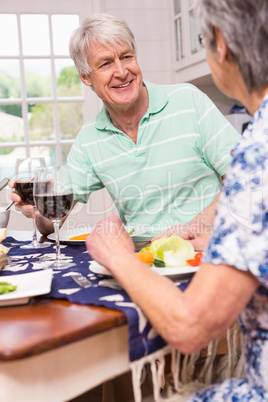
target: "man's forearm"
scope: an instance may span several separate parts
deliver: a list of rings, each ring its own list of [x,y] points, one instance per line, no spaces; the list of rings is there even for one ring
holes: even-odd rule
[[[189,224],[190,224],[190,229],[192,232],[196,232],[200,234],[203,234],[211,232],[213,225],[215,214],[217,206],[220,196],[220,192],[218,195],[210,205],[203,210],[194,218],[192,220]]]

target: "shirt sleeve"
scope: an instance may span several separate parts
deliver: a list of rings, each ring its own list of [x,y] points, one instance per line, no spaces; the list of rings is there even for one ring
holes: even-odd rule
[[[239,133],[234,128],[230,123],[217,108],[213,102],[205,95],[204,95],[198,107],[198,120],[200,135],[200,152],[205,162],[210,168],[216,170],[221,177],[225,174],[232,159],[231,152],[241,137]]]
[[[71,173],[71,178],[73,183],[74,189],[74,198],[79,200],[81,202],[86,203],[88,199],[91,192],[101,189],[104,187],[91,165],[89,158],[83,147],[83,132],[80,132],[77,137],[68,155],[67,159],[67,163],[70,167]]]
[[[222,193],[218,206],[214,224],[214,231],[204,256],[204,262],[216,264],[224,264],[232,266],[244,271],[251,271],[266,287],[268,284],[268,155],[268,144],[260,140],[254,134],[254,139],[249,144],[246,139],[243,146],[243,139],[239,145],[238,150],[235,154],[230,170],[225,178]]]

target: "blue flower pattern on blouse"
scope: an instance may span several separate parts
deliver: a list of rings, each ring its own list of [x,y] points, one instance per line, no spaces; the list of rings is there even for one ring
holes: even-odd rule
[[[224,181],[223,189],[215,219],[213,235],[204,256],[204,261],[216,264],[226,264],[235,267],[240,270],[249,271],[258,278],[261,284],[239,318],[243,335],[243,348],[245,359],[245,379],[235,378],[227,380],[220,384],[213,385],[195,394],[189,401],[195,402],[200,401],[245,401],[259,402],[268,401],[268,95],[267,93],[249,126],[232,152],[233,160]]]

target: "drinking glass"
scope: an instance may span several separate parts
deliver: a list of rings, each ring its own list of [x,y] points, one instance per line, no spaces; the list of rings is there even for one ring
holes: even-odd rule
[[[58,167],[54,166],[41,168],[38,169],[34,181],[34,185],[33,192],[35,204],[40,214],[44,217],[52,221],[54,226],[56,246],[56,260],[47,268],[62,269],[68,268],[73,265],[69,262],[61,258],[59,235],[59,227],[61,219],[65,218],[72,208],[73,202],[73,189],[71,181],[69,167],[66,165]]]
[[[31,243],[26,245],[22,246],[22,248],[32,248],[36,249],[49,247],[49,243],[41,243],[37,240],[36,219],[36,209],[33,197],[33,191],[34,177],[37,169],[41,167],[45,167],[45,161],[44,157],[33,157],[31,158],[17,158],[15,166],[15,192],[21,197],[23,204],[33,205],[33,210],[32,214],[33,218],[33,234]]]

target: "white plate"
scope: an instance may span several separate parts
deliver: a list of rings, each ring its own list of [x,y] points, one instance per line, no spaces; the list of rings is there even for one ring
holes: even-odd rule
[[[178,277],[179,276],[184,276],[197,272],[199,268],[199,266],[192,267],[192,266],[170,267],[158,268],[154,266],[153,266],[149,269],[151,269],[161,275],[170,277],[174,276]],[[90,269],[93,273],[106,275],[111,276],[112,276],[110,272],[104,267],[95,261],[91,261],[90,265]]]
[[[84,234],[89,233],[94,229],[89,227],[88,228],[78,229],[80,228],[71,229],[68,231],[64,230],[60,230],[59,233],[60,242],[62,243],[69,244],[84,244],[86,240],[70,240],[71,237],[73,237]],[[135,232],[131,235],[131,239],[132,237],[134,243],[138,242],[139,243],[145,243],[150,241],[152,237],[149,237],[144,233],[135,229]],[[55,233],[52,233],[47,236],[47,238],[52,241],[55,241]],[[126,227],[126,231],[130,232],[132,228]]]
[[[90,228],[78,229],[71,229],[67,231],[65,230],[60,230],[59,232],[59,236],[60,242],[67,244],[84,244],[85,242],[85,240],[70,240],[71,237],[76,237],[74,236],[82,235],[88,233],[89,233],[94,229],[89,227]],[[51,233],[46,237],[50,240],[55,241],[55,233]]]
[[[31,297],[49,293],[51,289],[51,283],[53,275],[53,270],[51,269],[40,270],[40,271],[22,274],[18,275],[0,276],[0,282],[7,282],[12,285],[16,285],[18,287],[15,291],[0,295],[0,307],[18,304],[27,304],[30,298]]]

